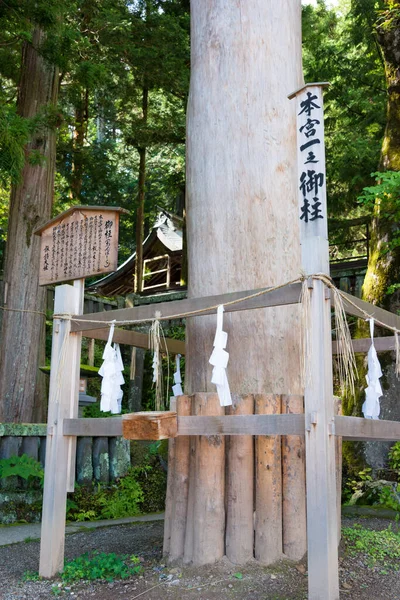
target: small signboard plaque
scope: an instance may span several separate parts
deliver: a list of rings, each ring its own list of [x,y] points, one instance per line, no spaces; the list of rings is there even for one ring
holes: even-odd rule
[[[112,272],[117,269],[118,245],[119,213],[127,211],[116,207],[75,206],[62,213],[35,231],[41,238],[39,285],[47,285],[84,278],[100,274]]]

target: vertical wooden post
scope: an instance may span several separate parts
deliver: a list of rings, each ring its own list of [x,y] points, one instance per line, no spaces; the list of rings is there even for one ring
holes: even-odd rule
[[[282,481],[281,458],[281,445],[280,436],[256,436],[256,512],[255,535],[255,559],[265,564],[270,564],[282,558]],[[256,394],[255,399],[255,414],[279,414],[281,410],[281,395],[269,394]]]
[[[168,462],[167,485],[167,490],[165,504],[164,534],[163,543],[163,555],[169,555],[170,551],[171,528],[173,505],[175,498],[175,473],[174,475],[175,467],[175,453],[176,439],[172,438],[168,440]],[[176,397],[170,397],[170,411],[176,411]]]
[[[321,280],[309,280],[310,303],[309,342],[306,359],[310,366],[310,374],[305,384],[306,454],[307,520],[309,600],[339,600],[336,491],[335,470],[335,437],[332,430],[334,417],[331,335],[331,305],[329,291]],[[329,256],[326,196],[322,84],[310,84],[293,94],[297,99],[299,219],[303,268],[308,275],[319,273],[329,274]]]
[[[66,503],[69,467],[71,458],[71,439],[63,434],[63,420],[70,417],[77,400],[78,394],[80,358],[80,334],[70,334],[70,323],[68,319],[56,318],[53,324],[53,332],[47,436],[41,538],[39,574],[44,577],[51,577],[63,570],[65,531]],[[78,314],[81,306],[81,295],[78,288],[66,285],[56,287],[54,314]]]
[[[195,469],[195,492],[193,512],[193,554],[192,561],[194,565],[212,564],[224,556],[225,510],[224,504],[225,488],[225,443],[224,436],[215,435],[209,436],[201,435],[196,438]],[[225,415],[225,409],[221,405],[217,394],[207,393],[197,393],[194,399],[194,405],[195,415]]]
[[[77,376],[73,382],[75,389],[70,398],[70,409],[69,418],[77,418],[79,411],[79,385],[80,365],[82,333],[77,333],[70,339],[71,355],[75,357],[78,361],[78,369]],[[69,439],[68,476],[67,474],[67,492],[74,492],[75,486],[75,478],[76,456],[77,440],[76,436],[71,436]],[[78,292],[79,296],[78,301],[79,305],[78,310],[73,314],[83,314],[84,302],[84,295],[85,279],[84,278],[73,281],[73,286]]]
[[[283,528],[283,553],[292,560],[301,560],[307,550],[306,502],[305,459],[305,444],[302,436],[282,436],[282,512]],[[303,396],[295,395],[282,395],[282,414],[293,414],[304,413],[304,403]]]
[[[182,558],[184,551],[187,512],[188,504],[189,480],[190,446],[190,436],[178,436],[175,441],[174,491],[171,518],[170,546],[169,553],[169,560],[172,561]],[[191,397],[183,395],[176,398],[176,409],[178,416],[190,416],[191,412]]]
[[[227,479],[226,494],[226,509],[227,513],[226,530],[226,556],[233,564],[244,564],[253,557],[254,535],[253,513],[254,507],[254,443],[253,436],[247,435],[230,436],[227,445],[227,466],[226,475]],[[235,415],[248,415],[254,413],[254,395],[240,396],[233,396],[233,405],[228,410],[228,414]]]

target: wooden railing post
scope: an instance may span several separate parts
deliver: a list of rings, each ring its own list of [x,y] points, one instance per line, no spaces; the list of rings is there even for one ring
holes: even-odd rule
[[[337,515],[336,498],[334,414],[331,329],[331,304],[329,290],[320,279],[309,278],[307,291],[310,295],[310,306],[305,359],[308,365],[305,384],[304,400],[305,404],[305,425],[307,512],[307,534],[309,589],[309,600],[339,600]],[[327,223],[326,184],[322,88],[327,84],[308,84],[290,96],[296,98],[298,150],[298,183],[300,235],[303,271],[308,275],[324,274],[329,276],[329,249]]]
[[[81,334],[70,333],[70,320],[56,317],[53,324],[53,332],[47,436],[41,538],[39,575],[50,578],[63,569],[67,491],[74,457],[72,437],[63,435],[63,420],[77,416],[78,405]],[[81,311],[82,296],[78,287],[66,285],[56,287],[54,314],[75,314]]]

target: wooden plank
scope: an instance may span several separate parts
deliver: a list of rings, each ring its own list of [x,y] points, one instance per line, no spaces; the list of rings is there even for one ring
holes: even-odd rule
[[[64,419],[63,433],[67,436],[98,436],[111,437],[122,436],[122,417],[111,417],[109,418],[84,418]]]
[[[124,344],[133,346],[137,348],[149,349],[149,335],[144,333],[116,328],[115,327],[113,341],[120,344]],[[170,354],[185,354],[185,342],[178,340],[167,338],[165,339],[166,347],[164,343],[164,339],[161,339],[161,351],[165,352],[166,348]],[[108,326],[99,329],[85,330],[83,334],[85,337],[107,341],[109,332]]]
[[[183,435],[295,435],[304,435],[305,427],[305,422],[304,415],[297,414],[287,415],[263,415],[258,415],[212,416],[178,417],[178,436]]]
[[[400,421],[375,420],[356,417],[340,416],[336,416],[334,421],[335,425],[335,436],[343,436],[343,440],[352,441],[396,441],[400,440]]]
[[[377,352],[391,351],[395,349],[395,336],[388,336],[386,337],[374,337],[374,344]],[[360,338],[358,339],[353,339],[352,342],[354,352],[364,353],[368,352],[371,345],[371,338]],[[336,341],[332,341],[332,351],[334,355],[338,353],[337,345],[338,346]]]
[[[39,574],[43,577],[51,577],[63,570],[64,560],[65,522],[68,475],[68,467],[70,456],[70,438],[64,435],[63,421],[71,416],[71,412],[78,401],[78,394],[80,355],[80,346],[76,341],[81,337],[70,333],[69,321],[55,318],[53,326],[53,333],[48,420],[48,433],[46,443],[46,453],[42,521]],[[55,312],[60,313],[74,313],[80,310],[80,295],[78,289],[68,285],[63,285],[56,288],[55,301]]]
[[[397,315],[381,308],[366,302],[347,293],[343,292],[343,302],[346,313],[358,317],[365,319],[365,315],[363,314],[362,310],[371,316],[388,326],[400,330],[400,316]],[[353,303],[353,305],[349,303]]]
[[[181,314],[197,310],[203,310],[210,306],[215,306],[248,296],[261,290],[251,290],[204,297],[159,303],[109,311],[108,313],[97,313],[81,315],[76,317],[84,321],[78,322],[72,321],[71,331],[85,331],[93,329],[93,323],[84,323],[88,319],[98,321],[98,328],[108,326],[102,325],[102,321],[118,320],[143,320],[155,318],[155,312],[160,312],[163,317],[168,317],[172,319]],[[279,289],[233,305],[225,306],[225,312],[230,312],[299,303],[301,289],[301,283],[287,285]],[[202,312],[203,315],[216,313],[216,309]]]

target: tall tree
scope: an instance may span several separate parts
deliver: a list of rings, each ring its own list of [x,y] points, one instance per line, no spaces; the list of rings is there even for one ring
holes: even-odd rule
[[[55,161],[55,143],[56,137],[52,112],[56,105],[58,89],[58,68],[44,57],[41,50],[46,40],[46,34],[42,25],[33,23],[31,37],[23,43],[17,106],[18,115],[27,119],[37,119],[37,126],[25,150],[25,163],[23,167],[20,182],[12,186],[9,212],[7,245],[4,272],[4,312],[1,331],[0,382],[0,421],[25,421],[40,420],[44,417],[41,399],[34,396],[38,372],[39,349],[43,340],[45,323],[46,291],[38,286],[39,263],[39,238],[33,234],[35,228],[50,218],[52,205]]]
[[[399,215],[399,199],[392,194],[390,188],[384,191],[382,182],[378,182],[373,210],[373,216],[369,264],[363,287],[363,298],[371,303],[385,306],[393,310],[399,309],[400,303],[399,288],[393,287],[393,294],[387,294],[390,286],[399,282],[400,276],[400,249],[399,238],[400,234]],[[387,91],[387,109],[386,126],[381,151],[379,171],[384,172],[400,172],[400,2],[391,0],[385,0],[383,10],[379,11],[375,29],[379,45],[383,54]],[[387,180],[387,175],[382,181]]]

